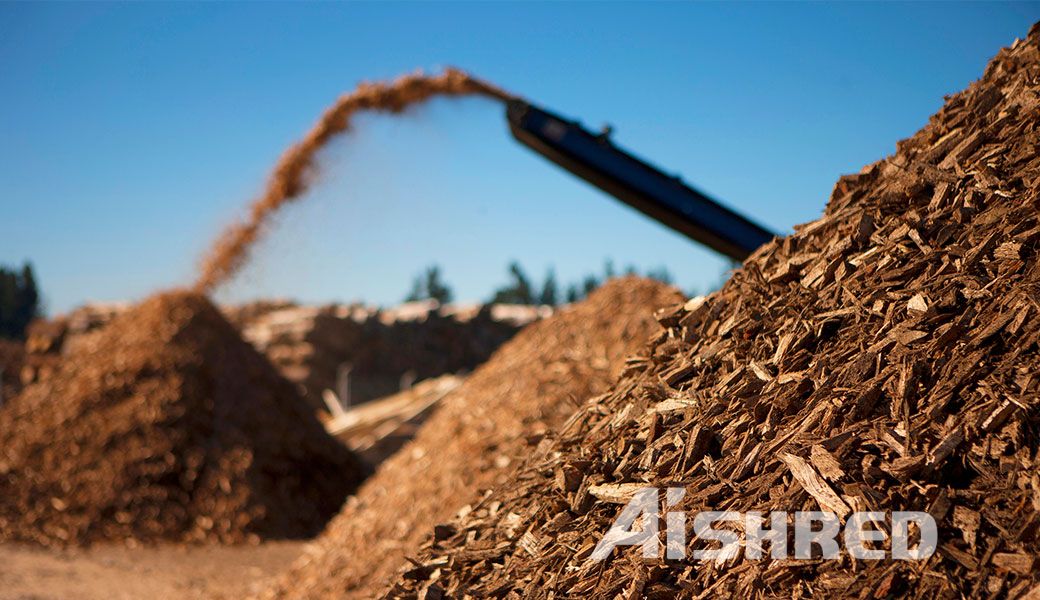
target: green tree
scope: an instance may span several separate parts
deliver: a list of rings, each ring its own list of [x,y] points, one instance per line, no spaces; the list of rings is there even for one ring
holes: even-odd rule
[[[443,280],[439,265],[431,265],[413,279],[411,290],[404,300],[409,302],[430,299],[436,300],[443,305],[453,300],[453,291]]]
[[[0,266],[0,337],[17,338],[22,338],[29,323],[40,314],[40,296],[32,267],[27,261],[20,271],[6,268]]]
[[[646,274],[648,278],[655,279],[661,282],[669,285],[673,283],[673,278],[666,266],[661,266],[655,269],[648,270]]]
[[[514,261],[509,264],[508,270],[510,281],[507,285],[495,291],[491,301],[492,303],[515,304],[524,304],[529,305],[535,303],[535,297],[532,285],[524,272],[518,262]]]
[[[410,290],[403,300],[406,302],[413,302],[421,300],[425,298],[424,279],[422,275],[418,275],[414,277]]]
[[[11,338],[19,337],[16,330],[15,315],[17,307],[17,280],[15,274],[5,268],[0,268],[0,337]]]
[[[28,325],[38,316],[39,310],[39,294],[33,270],[30,264],[27,261],[23,266],[18,294],[18,311],[17,318],[23,332]]]
[[[440,268],[437,266],[431,266],[426,273],[426,288],[428,296],[436,300],[442,304],[446,304],[452,301],[454,296],[452,290],[442,279]]]
[[[559,294],[557,282],[554,269],[550,268],[547,273],[539,299],[539,304],[550,306],[557,306]]]
[[[584,297],[591,293],[600,286],[600,281],[593,275],[589,275],[585,277],[582,283],[582,297]]]

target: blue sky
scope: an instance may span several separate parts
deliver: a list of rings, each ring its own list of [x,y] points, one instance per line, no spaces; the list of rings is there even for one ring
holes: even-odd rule
[[[615,141],[780,232],[819,216],[836,178],[890,153],[952,94],[976,79],[999,48],[1024,35],[1040,14],[1037,3],[787,4],[573,3],[117,4],[0,4],[0,263],[34,262],[52,313],[89,300],[131,299],[192,280],[195,266],[213,236],[261,190],[267,171],[283,149],[307,129],[324,107],[361,80],[389,78],[405,71],[456,65],[591,126],[612,122]],[[304,201],[285,212],[247,270],[218,298],[293,297],[306,301],[352,300],[391,303],[401,299],[412,276],[426,264],[438,262],[461,300],[483,299],[505,279],[505,264],[515,257],[539,280],[551,265],[564,282],[601,268],[606,258],[643,269],[666,265],[684,289],[713,287],[727,262],[573,178],[511,141],[499,105],[470,99],[436,102],[400,119],[372,115],[322,156],[324,179]]]

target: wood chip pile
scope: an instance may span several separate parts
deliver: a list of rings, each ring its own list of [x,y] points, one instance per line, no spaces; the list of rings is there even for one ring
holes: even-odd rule
[[[64,358],[55,375],[31,385],[0,410],[0,539],[52,545],[85,544],[106,540],[243,542],[264,538],[293,538],[317,534],[365,473],[356,457],[326,433],[292,385],[278,374],[202,296],[177,292],[151,297],[88,337]]]
[[[494,484],[549,431],[559,425],[589,396],[604,392],[624,367],[624,357],[645,344],[648,337],[659,328],[652,316],[655,310],[682,301],[680,293],[659,283],[632,277],[612,281],[580,303],[560,310],[550,318],[529,325],[469,377],[464,384],[441,401],[440,406],[420,430],[416,438],[390,459],[364,484],[310,550],[265,595],[271,598],[371,598],[405,563],[405,555],[418,552],[418,544],[436,524],[444,522]]]
[[[460,517],[429,532],[423,549],[388,591],[394,597],[592,598],[827,597],[1040,597],[1040,355],[1040,153],[1040,26],[999,54],[979,81],[950,99],[921,132],[898,144],[896,154],[838,181],[823,218],[759,249],[718,293],[663,316],[664,331],[646,347],[610,393],[586,404],[513,474]],[[616,549],[607,561],[587,560],[635,486],[685,486],[685,499],[668,510],[703,511],[928,511],[938,523],[938,550],[927,560],[800,560],[747,559],[743,554],[721,564],[693,560],[642,560],[639,548]],[[688,551],[697,548],[688,518]]]

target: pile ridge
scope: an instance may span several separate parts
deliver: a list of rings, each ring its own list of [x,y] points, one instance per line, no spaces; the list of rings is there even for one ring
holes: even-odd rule
[[[510,477],[466,513],[428,536],[422,550],[384,593],[393,597],[601,598],[813,597],[1040,597],[1040,398],[1040,265],[1036,259],[1040,239],[1040,25],[999,53],[979,81],[952,97],[919,133],[898,144],[896,154],[838,181],[823,217],[758,250],[719,292],[661,317],[665,328],[608,394],[589,401]],[[642,558],[639,548],[618,548],[603,562],[588,558],[621,511],[626,492],[644,485],[685,487],[684,499],[668,510],[703,511],[927,511],[938,523],[938,550],[927,560],[794,560],[750,559],[741,554],[723,563]],[[694,540],[689,518],[686,539]]]
[[[0,539],[52,545],[87,544],[107,540],[244,542],[262,538],[294,538],[317,534],[364,475],[357,458],[327,434],[292,385],[247,343],[204,296],[187,292],[169,292],[149,298],[85,339],[50,378],[29,386],[0,411]]]
[[[503,480],[503,475],[550,430],[560,425],[588,397],[606,391],[625,366],[624,358],[643,345],[659,327],[653,317],[654,311],[683,301],[676,289],[648,279],[626,277],[610,281],[585,300],[524,328],[441,402],[440,408],[422,427],[416,438],[385,462],[348,503],[312,548],[264,595],[271,598],[372,598],[405,563],[405,556],[416,553],[425,534],[480,498],[480,493]]]

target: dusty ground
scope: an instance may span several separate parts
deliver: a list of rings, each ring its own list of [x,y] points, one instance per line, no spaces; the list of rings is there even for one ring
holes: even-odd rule
[[[130,549],[124,546],[100,546],[83,550],[58,551],[14,544],[0,544],[0,600],[53,600],[186,599],[219,597],[240,598],[253,590],[265,579],[283,570],[301,553],[306,542],[280,541],[251,546],[162,546]]]

